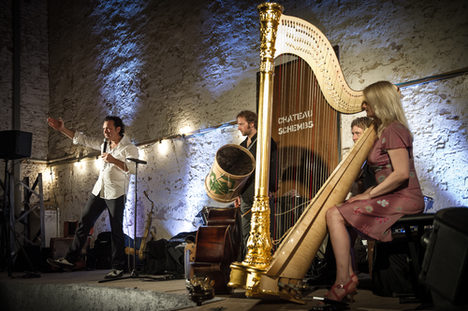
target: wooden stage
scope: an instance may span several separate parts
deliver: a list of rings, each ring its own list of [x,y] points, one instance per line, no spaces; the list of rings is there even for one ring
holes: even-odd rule
[[[64,311],[69,310],[207,310],[222,311],[239,310],[246,311],[251,310],[262,311],[285,310],[318,310],[321,305],[318,301],[313,299],[314,296],[323,296],[326,292],[325,288],[312,288],[305,297],[306,305],[301,305],[279,300],[270,300],[246,298],[242,290],[237,290],[231,295],[217,295],[214,299],[204,302],[200,307],[191,301],[186,288],[184,279],[172,279],[166,280],[159,276],[152,276],[155,280],[140,278],[129,278],[110,282],[98,283],[109,270],[96,270],[92,271],[60,272],[43,273],[31,278],[26,273],[14,272],[10,278],[5,271],[0,274],[0,292],[1,310],[45,310],[49,311],[58,310]],[[359,288],[354,303],[349,304],[348,310],[432,310],[421,308],[420,303],[401,304],[398,298],[375,296],[370,289]],[[365,277],[360,276],[362,285],[366,283]]]

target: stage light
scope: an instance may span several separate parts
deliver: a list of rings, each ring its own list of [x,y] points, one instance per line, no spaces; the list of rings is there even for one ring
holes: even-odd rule
[[[78,161],[74,163],[74,167],[80,171],[83,169],[83,165],[82,161],[78,160]]]
[[[170,145],[170,140],[161,140],[157,145],[157,149],[160,155],[167,155],[169,151]]]
[[[142,148],[138,148],[138,152],[139,156],[138,154],[139,159],[144,160],[146,160],[146,153],[144,149]]]
[[[192,132],[194,130],[191,127],[191,126],[186,125],[179,129],[179,133],[183,136],[184,136]]]
[[[55,174],[53,168],[51,166],[47,167],[46,165],[46,167],[43,173],[42,172],[43,176],[48,176],[46,177],[45,177],[45,181],[51,184],[52,183],[53,183],[55,178]]]

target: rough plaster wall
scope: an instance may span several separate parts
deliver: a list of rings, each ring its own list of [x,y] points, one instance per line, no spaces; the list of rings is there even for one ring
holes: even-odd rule
[[[71,128],[86,129],[93,134],[98,134],[104,114],[117,114],[122,116],[129,126],[128,133],[138,142],[165,137],[180,133],[179,129],[187,125],[196,130],[233,120],[239,108],[255,109],[255,96],[257,61],[256,12],[247,3],[240,4],[236,1],[183,1],[176,4],[170,1],[132,1],[141,4],[130,6],[131,1],[108,1],[106,7],[91,3],[87,5],[77,2],[71,4],[60,1],[51,1],[50,10],[50,58],[56,60],[50,65],[51,93],[51,114],[62,117]],[[49,151],[52,157],[78,152],[88,152],[81,148],[64,143],[63,136],[52,132]],[[132,76],[131,86],[126,85],[116,78],[105,77],[114,75],[113,67],[119,68],[122,75],[128,75],[129,68],[140,71]],[[132,7],[138,14],[130,14],[126,7]],[[136,61],[139,65],[133,66]]]
[[[147,9],[148,20],[144,27],[147,31],[145,38],[146,53],[144,54],[145,70],[150,76],[142,91],[148,95],[139,115],[151,116],[151,122],[137,122],[132,129],[138,141],[144,139],[162,137],[178,133],[180,128],[188,126],[194,129],[205,128],[232,120],[240,107],[255,108],[255,77],[254,73],[257,69],[256,53],[255,10],[249,10],[250,6],[238,1],[216,1],[182,2],[175,5],[169,0],[150,4]]]
[[[231,121],[240,109],[255,109],[255,96],[257,63],[257,14],[247,2],[239,4],[235,1],[183,2],[175,5],[168,1],[148,1],[132,7],[139,14],[133,14],[125,9],[131,1],[109,2],[112,8],[91,4],[87,6],[76,3],[70,5],[57,1],[51,1],[50,10],[51,33],[49,38],[51,47],[50,58],[56,60],[50,65],[51,101],[51,114],[57,117],[61,116],[69,127],[84,130],[91,134],[99,134],[103,115],[113,113],[123,116],[128,126],[127,133],[138,142],[167,137],[180,133],[180,128],[186,126],[196,130]],[[155,220],[164,224],[158,232],[165,238],[176,233],[174,227],[183,231],[194,230],[193,217],[209,200],[204,192],[203,181],[213,160],[217,147],[207,151],[203,146],[207,142],[190,142],[194,138],[190,136],[183,140],[174,140],[168,163],[163,167],[152,161],[141,171],[142,177],[150,173],[148,184],[137,185],[139,189],[158,189],[156,200],[159,209]],[[134,77],[130,91],[116,79],[103,77],[103,71],[112,76],[111,66],[124,68],[129,58],[138,59],[140,74]],[[60,157],[69,154],[86,154],[90,151],[73,145],[59,134],[51,132],[50,157]],[[189,191],[205,201],[191,206],[188,212],[184,208],[189,201],[184,197]],[[79,206],[78,201],[68,202],[66,197],[56,199],[58,206],[74,206],[75,212]],[[203,171],[189,163],[192,157],[205,159]],[[147,210],[150,205],[139,190],[139,209],[143,205]],[[238,133],[231,129],[232,136],[224,137],[218,147],[232,140]],[[126,224],[133,224],[131,203],[126,218]],[[81,205],[85,202],[89,189],[81,191]],[[58,170],[76,170],[62,165]],[[196,177],[196,190],[190,185]],[[81,187],[75,187],[72,193],[77,193]],[[131,45],[132,51],[124,50]],[[206,144],[215,144],[212,139]],[[130,189],[129,198],[134,197]]]
[[[102,101],[99,93],[100,83],[96,83],[101,68],[96,65],[96,59],[102,49],[101,40],[97,40],[92,27],[98,18],[90,15],[93,11],[82,2],[78,1],[65,2],[61,1],[49,1],[49,42],[50,46],[49,53],[51,61],[49,66],[50,76],[50,105],[49,110],[51,116],[63,118],[67,127],[74,129],[86,129],[91,135],[100,133],[106,103]],[[87,153],[88,151],[71,143],[60,134],[50,129],[49,156],[55,158],[72,154]]]
[[[403,91],[404,98],[417,99],[417,101],[411,100],[405,106],[406,113],[412,120],[411,129],[414,134],[414,144],[415,164],[418,169],[418,174],[423,191],[427,195],[435,198],[434,210],[452,206],[468,206],[468,99],[468,75],[449,80],[445,80],[410,88]]]
[[[165,236],[172,236],[180,232],[193,231],[199,224],[200,219],[194,216],[205,206],[226,206],[226,204],[216,202],[208,198],[204,189],[204,181],[214,162],[216,151],[227,142],[232,143],[240,143],[242,138],[238,133],[237,128],[233,126],[228,126],[223,128],[203,134],[194,135],[183,138],[179,138],[168,140],[141,148],[141,154],[149,163],[139,178],[139,183],[143,185],[142,191],[146,189],[149,196],[155,203],[155,221],[160,225],[158,234]],[[151,206],[150,202],[141,196],[140,200],[148,213]]]
[[[10,5],[11,6],[10,1],[2,1],[0,4],[0,29],[1,33],[0,38],[0,65],[2,69],[2,73],[0,77],[0,112],[0,130],[7,130],[11,129],[12,123],[12,79],[12,21]]]
[[[49,66],[48,52],[47,1],[20,1],[20,14],[19,18],[20,28],[20,73],[19,126],[19,130],[33,133],[32,137],[31,158],[38,159],[46,159],[48,150],[48,130],[45,121],[48,112],[49,96],[48,65]],[[13,129],[12,113],[13,93],[13,62],[12,1],[0,1],[0,66],[1,70],[0,81],[0,131]],[[35,165],[21,164],[15,172],[15,181],[19,181],[28,176],[32,185],[41,171],[45,169],[44,165]],[[15,189],[16,212],[22,207],[21,202],[23,196],[23,188],[16,182]],[[39,224],[32,214],[31,219],[31,232],[35,232]],[[1,179],[3,183],[4,177],[5,161],[0,161]],[[31,200],[32,205],[38,202],[38,198],[33,196]],[[3,199],[3,187],[0,195]],[[16,228],[21,231],[23,226]]]
[[[466,52],[468,45],[468,4],[462,1],[445,2],[441,1],[362,1],[357,7],[354,1],[342,1],[338,3],[318,5],[314,11],[304,9],[311,3],[300,4],[294,9],[306,19],[317,25],[327,36],[332,43],[339,45],[342,68],[350,86],[356,89],[360,89],[373,82],[380,80],[390,80],[396,84],[467,67]],[[424,194],[431,196],[435,199],[433,211],[450,206],[468,205],[467,185],[468,167],[465,159],[468,154],[468,145],[466,140],[468,103],[467,77],[466,76],[442,82],[438,81],[422,86],[418,85],[408,87],[402,90],[404,97],[402,101],[414,138],[414,152],[416,159],[416,166]],[[344,116],[342,124],[343,149],[347,150],[352,144],[350,137],[350,122],[357,116]],[[449,173],[455,167],[460,168],[456,174]]]
[[[205,196],[203,181],[212,164],[216,150],[225,143],[238,143],[241,139],[234,127],[221,128],[201,135],[162,139],[179,133],[181,127],[188,126],[196,130],[231,121],[240,109],[255,109],[256,74],[258,65],[258,18],[255,6],[251,1],[108,1],[109,5],[79,2],[49,1],[50,114],[63,117],[70,127],[100,135],[103,114],[113,113],[122,115],[129,125],[128,134],[138,142],[161,139],[162,143],[141,146],[141,156],[148,160],[148,165],[141,168],[139,183],[139,213],[144,216],[151,206],[142,193],[145,189],[155,202],[158,237],[165,237],[197,227],[193,217],[202,206],[215,204]],[[358,90],[377,80],[386,79],[397,83],[467,67],[465,54],[468,47],[467,7],[464,1],[388,1],[321,1],[282,1],[286,14],[304,18],[319,27],[334,45],[339,45],[342,67],[350,85]],[[467,76],[403,89],[404,105],[415,139],[416,165],[424,193],[435,197],[435,210],[451,205],[467,205],[466,133],[467,123]],[[65,164],[52,167],[55,184],[48,196],[62,211],[63,221],[78,218],[97,175],[97,169]],[[64,137],[51,131],[48,156],[52,158],[90,152],[74,145]],[[343,150],[352,145],[348,127],[354,116],[345,116],[342,123]],[[159,145],[168,143],[171,151],[164,155],[159,151]],[[2,73],[2,101],[9,96]],[[7,65],[9,52],[2,47],[1,61]],[[126,224],[133,222],[132,208],[127,208]],[[97,224],[98,231],[107,227],[104,215]],[[9,30],[2,25],[2,32],[9,36]],[[455,177],[443,180],[441,176]]]
[[[47,117],[49,100],[48,68],[49,64],[48,55],[47,5],[47,3],[40,1],[21,1],[20,28],[21,43],[20,68],[20,130],[33,133],[31,158],[43,159],[47,157],[48,134],[47,126],[44,121]],[[0,78],[0,130],[12,130],[12,74],[13,43],[11,5],[11,1],[2,1],[0,5],[0,67],[2,71]]]
[[[134,96],[122,93],[137,108],[133,110],[124,103],[117,103],[123,112],[128,112],[130,126],[127,132],[138,141],[162,138],[176,134],[182,126],[189,126],[195,130],[230,121],[241,108],[255,109],[255,75],[258,65],[258,18],[254,6],[245,2],[225,2],[217,1],[173,4],[163,1],[158,3],[144,4],[139,7],[140,17],[126,28],[134,32],[117,43],[118,47],[136,37],[141,51],[135,54],[142,58],[141,76],[136,81],[139,91]],[[467,47],[467,9],[461,0],[449,3],[420,1],[409,3],[402,1],[366,1],[357,6],[354,1],[328,2],[284,1],[285,14],[301,17],[317,25],[327,36],[333,45],[339,45],[341,64],[351,87],[359,89],[377,80],[387,79],[397,83],[466,67],[466,62],[462,57]],[[157,207],[155,220],[160,237],[168,237],[179,231],[190,230],[194,215],[204,205],[214,204],[204,193],[203,180],[212,163],[216,149],[225,143],[240,141],[216,130],[212,134],[171,140],[171,153],[164,158],[155,151],[159,143],[142,148],[142,155],[148,159],[148,165],[142,169],[139,187],[139,207],[148,211],[150,205],[140,192],[147,188]],[[454,143],[460,155],[467,152],[466,139],[452,142],[447,136],[452,125],[442,122],[435,123],[436,117],[429,118],[428,122],[420,122],[421,110],[431,115],[434,98],[453,97],[450,107],[438,114],[443,116],[447,111],[456,116],[452,122],[462,131],[466,131],[466,79],[458,77],[458,81],[451,80],[403,89],[404,105],[408,115],[415,137],[416,164],[424,193],[435,197],[435,209],[466,202],[466,198],[451,198],[447,193],[465,191],[458,181],[466,177],[466,168],[461,170],[457,182],[438,180],[433,173],[446,170],[459,160],[452,150]],[[58,93],[52,94],[52,101],[67,114],[61,91],[83,108],[67,111],[73,118],[67,117],[74,125],[92,129],[101,117],[98,111],[113,111],[109,107],[99,108],[95,103],[99,100],[98,88],[112,90],[111,86],[103,84],[93,65],[99,54],[107,50],[106,44],[115,44],[115,37],[109,35],[115,23],[105,21],[110,16],[123,23],[122,8],[126,3],[113,3],[113,11],[100,17],[92,14],[93,23],[88,22],[86,17],[93,9],[78,7],[65,14],[79,15],[79,33],[74,27],[75,19],[63,18],[59,27],[74,49],[92,52],[72,57],[76,62],[54,64],[61,70],[75,76],[84,75],[86,79],[65,80],[61,83],[74,82],[73,91],[57,86]],[[349,133],[349,125],[354,116],[343,116],[343,150],[352,144]],[[88,30],[91,40],[82,42],[89,24],[106,26],[98,33]],[[81,196],[85,197],[88,190],[83,188]],[[134,219],[129,211],[128,224]],[[451,141],[443,146],[438,141]],[[238,135],[233,127],[232,136]],[[64,146],[57,144],[57,151]],[[434,160],[435,165],[426,165]],[[56,51],[62,56],[61,48]]]

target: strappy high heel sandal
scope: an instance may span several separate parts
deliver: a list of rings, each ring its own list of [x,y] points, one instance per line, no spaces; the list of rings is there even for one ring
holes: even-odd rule
[[[334,284],[331,288],[329,292],[324,296],[330,300],[341,301],[345,300],[349,302],[354,302],[354,296],[357,292],[356,291],[356,284],[352,277],[346,284],[338,283],[340,284]],[[340,290],[340,293],[337,292],[337,290]]]

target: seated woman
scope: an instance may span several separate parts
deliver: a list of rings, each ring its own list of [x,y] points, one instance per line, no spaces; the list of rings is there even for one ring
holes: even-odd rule
[[[377,185],[368,189],[363,193],[355,195],[343,203],[328,210],[326,219],[336,261],[336,279],[334,284],[327,294],[328,299],[340,301],[356,293],[358,281],[352,269],[350,253],[350,238],[346,226],[350,226],[372,239],[383,241],[391,241],[391,226],[403,215],[420,213],[424,208],[424,200],[415,171],[412,150],[412,138],[400,100],[400,93],[396,86],[387,81],[380,81],[368,86],[364,90],[364,96],[365,100],[362,105],[368,116],[374,119],[376,126],[378,138],[374,144],[366,161],[374,173]]]

